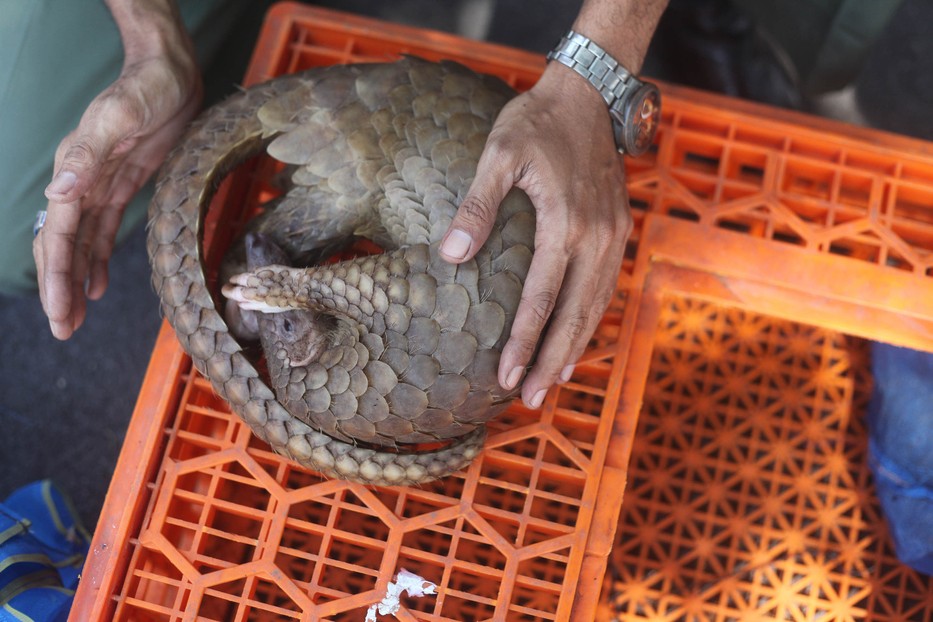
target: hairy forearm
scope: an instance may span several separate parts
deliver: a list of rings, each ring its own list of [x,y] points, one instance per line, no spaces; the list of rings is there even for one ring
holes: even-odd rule
[[[652,37],[662,14],[668,4],[668,0],[585,0],[573,25],[574,30],[594,41],[620,62],[620,64],[633,73],[639,73]]]

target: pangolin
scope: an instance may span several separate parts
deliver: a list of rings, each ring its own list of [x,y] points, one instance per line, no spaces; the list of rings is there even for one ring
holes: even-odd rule
[[[496,115],[515,92],[497,78],[478,74],[454,62],[431,62],[409,57],[396,62],[331,66],[283,76],[234,95],[200,115],[164,163],[151,206],[148,245],[154,283],[164,313],[194,364],[251,429],[277,451],[324,475],[372,484],[416,484],[445,476],[468,465],[483,445],[484,423],[504,410],[520,388],[506,391],[496,382],[499,357],[510,330],[533,251],[535,223],[533,205],[523,192],[513,189],[500,205],[494,230],[475,259],[456,266],[440,259],[438,245],[468,189]],[[285,165],[287,191],[249,224],[250,271],[233,277],[223,291],[250,313],[260,311],[268,384],[229,329],[205,278],[200,249],[200,225],[215,188],[228,172],[262,150]],[[311,266],[359,236],[374,241],[385,253]]]

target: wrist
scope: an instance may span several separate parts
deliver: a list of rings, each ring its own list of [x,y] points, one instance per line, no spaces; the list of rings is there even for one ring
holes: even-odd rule
[[[124,49],[124,67],[148,60],[163,58],[196,76],[197,70],[193,44],[181,19],[174,0],[105,0],[119,29]]]
[[[548,62],[535,87],[538,92],[547,94],[552,101],[565,102],[577,110],[578,114],[605,115],[607,110],[606,102],[595,88],[580,74],[563,64],[555,62]]]
[[[594,41],[575,31],[570,31],[564,35],[560,42],[547,56],[552,65],[564,65],[584,79],[607,105],[617,149],[622,153],[638,156],[646,151],[653,141],[659,119],[661,98],[659,90],[654,84],[640,80]]]

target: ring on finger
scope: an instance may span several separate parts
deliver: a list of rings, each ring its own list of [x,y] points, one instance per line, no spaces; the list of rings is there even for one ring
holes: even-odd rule
[[[33,232],[34,238],[36,237],[44,226],[46,221],[47,215],[47,210],[39,210],[36,215],[33,226]]]

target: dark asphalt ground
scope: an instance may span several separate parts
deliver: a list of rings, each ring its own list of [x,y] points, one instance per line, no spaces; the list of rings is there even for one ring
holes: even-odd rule
[[[111,285],[103,300],[91,304],[85,326],[68,342],[57,342],[49,332],[37,297],[0,299],[0,500],[16,487],[40,478],[52,478],[73,498],[79,513],[90,528],[95,524],[161,321],[156,298],[150,286],[143,231],[140,227],[118,249],[112,261]],[[857,86],[863,113],[877,127],[933,140],[933,40],[929,35],[929,24],[933,23],[933,4],[926,0],[907,0],[867,63]],[[528,15],[528,3],[521,0],[499,0],[493,13],[488,39],[540,52],[548,50],[574,18],[578,1],[536,0],[534,15]],[[455,31],[459,25],[453,10],[441,10],[435,0],[410,0],[382,3],[334,0],[323,4],[420,26]],[[236,66],[227,68],[235,77],[243,74]]]

